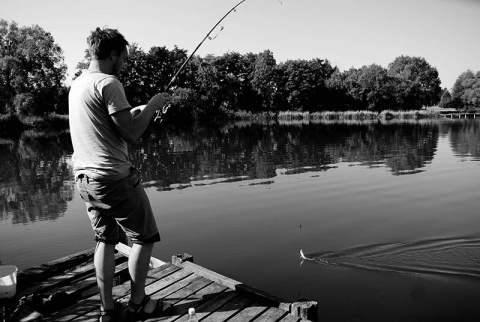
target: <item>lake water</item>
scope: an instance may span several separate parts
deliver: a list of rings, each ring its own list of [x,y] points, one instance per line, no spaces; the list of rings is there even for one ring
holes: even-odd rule
[[[472,120],[436,120],[393,122],[327,122],[315,124],[235,124],[216,128],[168,129],[151,129],[131,150],[131,160],[141,171],[144,184],[157,218],[163,241],[154,248],[154,256],[166,261],[174,254],[186,252],[193,255],[196,263],[249,285],[292,301],[302,298],[318,301],[320,321],[480,321],[480,197],[480,120]],[[83,203],[75,192],[71,167],[71,146],[68,133],[39,134],[25,132],[21,138],[0,138],[0,260],[5,264],[13,264],[22,269],[41,264],[95,246]],[[304,254],[309,260],[300,259],[300,249]]]

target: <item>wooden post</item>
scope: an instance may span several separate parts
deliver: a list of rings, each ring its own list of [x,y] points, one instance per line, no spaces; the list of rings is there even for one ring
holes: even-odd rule
[[[292,303],[290,313],[294,316],[300,318],[309,320],[313,321],[317,321],[318,319],[318,303],[315,301],[308,301],[304,300],[306,301],[300,301]]]
[[[185,253],[181,254],[177,254],[172,256],[172,264],[179,266],[182,266],[182,263],[186,262],[190,262],[192,263],[194,262],[193,257],[192,255]]]

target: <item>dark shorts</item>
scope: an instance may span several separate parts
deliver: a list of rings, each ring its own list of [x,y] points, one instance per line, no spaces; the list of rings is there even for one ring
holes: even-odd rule
[[[86,202],[87,212],[91,222],[92,227],[95,233],[95,240],[111,244],[116,244],[119,242],[127,243],[126,235],[130,238],[133,243],[141,244],[152,243],[160,241],[160,237],[150,203],[146,194],[140,182],[140,177],[139,173],[136,169],[132,168],[129,175],[122,179],[114,181],[100,181],[92,179],[83,173],[76,176],[76,187],[82,199]]]

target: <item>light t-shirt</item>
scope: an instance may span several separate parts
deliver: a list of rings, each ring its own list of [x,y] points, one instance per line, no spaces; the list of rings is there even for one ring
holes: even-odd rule
[[[91,178],[99,180],[116,180],[126,177],[132,164],[128,157],[128,143],[120,136],[110,116],[115,113],[131,107],[126,99],[123,87],[119,80],[114,76],[95,71],[86,70],[73,82],[69,95],[69,115],[70,131],[74,152],[72,157],[75,174],[83,173]]]

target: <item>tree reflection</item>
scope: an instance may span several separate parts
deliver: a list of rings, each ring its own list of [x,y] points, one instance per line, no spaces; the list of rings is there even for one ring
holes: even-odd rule
[[[413,174],[420,172],[433,158],[439,138],[439,122],[410,122],[390,124],[384,124],[377,122],[366,122],[351,124],[336,123],[286,126],[275,123],[266,124],[244,123],[217,128],[195,128],[185,131],[171,129],[163,131],[152,131],[133,147],[132,160],[140,169],[147,184],[162,190],[189,186],[200,180],[213,179],[224,182],[225,178],[258,179],[276,177],[278,169],[290,169],[283,174],[289,174],[307,171],[325,171],[340,162],[349,162],[375,167],[382,166],[390,168],[393,175]]]
[[[452,147],[452,149],[456,155],[463,156],[469,156],[473,157],[478,160],[480,157],[480,141],[479,139],[480,123],[472,120],[460,120],[456,121],[453,121],[449,128],[451,130],[447,133],[449,134]]]
[[[0,219],[4,221],[10,218],[13,224],[25,224],[36,221],[45,220],[54,220],[63,215],[66,209],[67,201],[72,200],[73,193],[72,170],[68,162],[72,150],[68,133],[61,134],[24,132],[19,140],[0,140],[0,161],[3,165],[0,170],[1,181],[0,186]]]
[[[386,167],[395,176],[422,172],[434,157],[440,135],[450,137],[453,152],[460,157],[469,156],[480,159],[480,142],[477,138],[480,128],[478,120],[434,121],[393,123],[367,122],[301,124],[257,123],[239,123],[221,127],[194,127],[190,129],[152,127],[130,150],[132,163],[141,170],[144,184],[161,190],[180,189],[195,185],[199,186],[227,182],[259,179],[248,184],[272,184],[274,176],[325,171],[337,167],[338,162],[346,162],[371,167]],[[68,203],[74,197],[74,184],[70,158],[72,151],[69,134],[37,134],[25,132],[19,140],[0,139],[0,199],[0,221],[11,220],[13,224],[22,224],[42,220],[55,220],[64,214]]]

